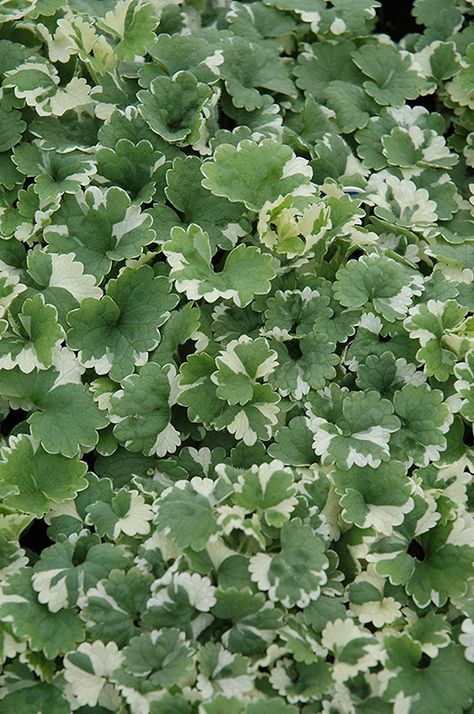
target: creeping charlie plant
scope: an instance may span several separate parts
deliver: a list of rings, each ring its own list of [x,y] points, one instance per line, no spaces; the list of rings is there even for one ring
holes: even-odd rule
[[[393,29],[387,1],[354,0],[0,0],[0,663],[0,712],[10,714],[474,714],[474,316],[474,21],[474,0],[413,0],[411,28]]]

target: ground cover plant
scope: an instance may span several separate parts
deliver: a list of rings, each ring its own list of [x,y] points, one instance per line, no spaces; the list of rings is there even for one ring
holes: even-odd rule
[[[393,9],[374,0],[192,0],[1,0],[0,5],[0,408],[2,419],[0,465],[0,711],[4,714],[390,714],[461,714],[474,712],[474,552],[472,424],[474,415],[473,271],[474,47],[473,0],[415,0],[406,32],[393,31]]]

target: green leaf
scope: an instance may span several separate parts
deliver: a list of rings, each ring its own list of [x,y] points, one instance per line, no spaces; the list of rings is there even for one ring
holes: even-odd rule
[[[110,572],[107,578],[100,581],[96,587],[89,589],[81,614],[87,623],[87,628],[93,640],[98,639],[105,643],[116,642],[119,647],[125,646],[131,638],[139,634],[142,615],[146,608],[147,601],[150,596],[150,588],[152,577],[147,573],[142,573],[136,567],[126,571],[115,569]]]
[[[24,301],[21,309],[12,325],[12,333],[2,335],[0,346],[0,367],[10,369],[17,366],[25,373],[29,373],[36,369],[47,369],[53,365],[56,349],[64,338],[63,330],[57,321],[58,316],[56,308],[50,305],[46,305],[42,295],[37,294],[33,298],[29,298]]]
[[[388,654],[387,669],[391,674],[382,696],[387,701],[394,701],[397,694],[401,693],[404,699],[409,701],[410,711],[414,714],[428,714],[437,708],[450,711],[454,714],[462,714],[470,704],[474,695],[472,667],[463,657],[462,647],[453,644],[441,651],[435,659],[430,662],[428,667],[420,668],[421,650],[419,646],[411,641],[407,634],[398,637],[392,636],[387,639],[387,650]]]
[[[322,17],[323,22],[318,33],[328,33],[328,31],[337,38],[342,34],[352,34],[356,36],[366,35],[373,31],[376,20],[376,10],[382,5],[376,0],[334,0],[332,8],[327,8]]]
[[[324,388],[326,382],[336,376],[336,371],[334,367],[340,361],[335,353],[336,347],[335,343],[328,341],[327,335],[314,332],[300,338],[280,343],[273,340],[272,345],[277,352],[279,365],[270,379],[273,385],[277,387],[282,395],[292,394],[295,399],[299,400],[312,389],[316,390]]]
[[[91,158],[79,151],[72,151],[65,154],[60,154],[54,151],[43,151],[36,144],[22,143],[14,150],[13,159],[19,170],[28,177],[35,177],[34,190],[38,194],[41,206],[45,207],[53,203],[65,193],[74,194],[83,186],[87,186],[96,172],[96,165]]]
[[[34,515],[40,519],[46,512],[50,501],[57,503],[73,498],[81,490],[87,487],[87,482],[84,477],[88,467],[84,462],[67,458],[58,454],[49,454],[41,446],[37,446],[33,440],[24,433],[17,437],[11,437],[10,446],[3,448],[0,464],[0,485],[15,488],[15,493],[6,497],[5,504],[22,512]]]
[[[183,572],[172,573],[169,571],[162,580],[158,581],[153,595],[147,604],[147,611],[144,615],[144,624],[148,629],[157,628],[177,627],[188,637],[192,637],[192,624],[196,617],[200,617],[204,620],[209,620],[209,615],[203,616],[202,613],[208,613],[217,600],[214,595],[215,589],[208,577],[203,577],[197,573]],[[200,557],[188,550],[189,557],[199,561]]]
[[[324,629],[327,623],[339,619],[344,619],[346,612],[345,607],[338,599],[331,596],[321,595],[317,601],[310,602],[304,613],[304,619],[306,623],[311,625],[314,630],[319,633]]]
[[[98,298],[102,296],[102,289],[96,286],[96,280],[93,276],[85,274],[83,264],[75,259],[73,253],[66,254],[46,253],[39,248],[28,252],[27,259],[28,282],[30,286],[23,297],[34,296],[41,292],[45,303],[55,307],[58,314],[58,320],[63,328],[66,326],[66,316],[69,310],[76,308],[85,297],[94,297]]]
[[[297,157],[289,147],[269,139],[264,139],[258,144],[248,140],[241,141],[237,147],[227,144],[220,145],[215,151],[213,159],[205,162],[202,166],[203,180],[202,185],[216,196],[222,196],[233,202],[241,202],[251,210],[258,211],[267,201],[273,202],[280,196],[284,196],[290,193],[296,195],[312,195],[316,190],[310,183],[312,172],[306,160],[301,157]]]
[[[175,159],[171,168],[166,175],[167,186],[165,192],[168,199],[176,209],[183,214],[184,223],[194,223],[198,225],[208,234],[213,248],[218,245],[226,249],[234,247],[238,238],[244,234],[244,229],[239,224],[243,223],[241,208],[233,204],[224,198],[217,197],[201,186],[202,176],[201,169],[202,161],[197,157],[190,156]]]
[[[222,47],[224,62],[220,69],[227,91],[236,107],[243,107],[248,111],[252,111],[262,106],[263,98],[257,88],[261,88],[295,98],[296,91],[285,64],[275,53],[259,44],[250,43],[242,37],[234,36],[223,40]]]
[[[19,689],[8,694],[2,700],[2,707],[5,714],[16,714],[20,711],[26,714],[35,714],[39,712],[47,711],[54,712],[58,714],[68,714],[70,710],[69,704],[63,696],[59,688],[53,685],[43,682],[39,683]]]
[[[81,449],[90,450],[97,444],[98,438],[97,430],[104,428],[107,424],[107,415],[99,409],[86,385],[78,384],[64,384],[56,387],[49,392],[37,402],[38,411],[34,412],[28,419],[31,429],[32,436],[40,441],[44,449],[51,454],[61,454],[68,457],[74,457],[79,454]]]
[[[435,46],[429,60],[432,76],[439,84],[444,80],[448,79],[459,72],[459,55],[456,51],[456,46],[454,42],[441,42]]]
[[[354,466],[348,471],[335,471],[333,476],[336,492],[341,496],[342,516],[346,522],[353,523],[360,528],[373,528],[378,532],[389,535],[394,527],[400,525],[403,521],[406,513],[411,511],[414,506],[411,496],[412,486],[410,481],[406,476],[406,469],[402,463],[395,461],[390,461],[381,464],[377,469],[371,469]]]
[[[94,275],[100,282],[110,269],[113,261],[119,261],[138,256],[143,246],[147,245],[155,239],[155,232],[151,230],[152,218],[148,214],[140,212],[139,207],[132,205],[126,192],[117,187],[112,187],[104,191],[97,187],[90,187],[83,193],[78,193],[73,196],[65,196],[58,211],[54,214],[52,224],[45,228],[44,235],[52,253],[74,253],[76,259],[83,263],[86,273]]]
[[[311,528],[303,524],[296,518],[282,526],[280,538],[281,542],[281,552],[274,555],[263,553],[251,557],[249,567],[252,579],[262,591],[267,592],[271,602],[279,601],[287,608],[295,607],[304,608],[312,601],[317,600],[320,594],[321,586],[325,584],[327,578],[325,571],[330,565],[325,553],[325,546],[323,540],[313,532]]]
[[[389,443],[393,434],[400,429],[400,421],[393,413],[393,405],[374,391],[364,392],[347,392],[332,383],[331,388],[310,396],[310,407],[307,425],[313,433],[313,448],[316,454],[321,456],[323,464],[336,464],[339,469],[346,470],[354,465],[362,467],[369,466],[376,468],[384,461],[388,461],[390,456]]]
[[[32,712],[53,711],[59,714],[68,714],[69,710],[69,704],[63,696],[58,688],[50,684],[43,682],[39,682],[38,684],[11,692],[2,701],[3,711],[7,714],[14,714],[20,711],[27,711],[28,709]]]
[[[324,183],[327,177],[336,180],[346,176],[346,168],[353,165],[351,148],[347,142],[337,133],[329,133],[316,142],[314,150],[315,156],[311,163],[311,167],[313,171],[313,180],[317,183]],[[336,201],[336,208],[343,207],[342,201]],[[346,204],[351,205],[350,199],[346,195],[345,200]]]
[[[155,363],[149,363],[143,367],[138,375],[132,375],[123,380],[121,389],[111,397],[111,419],[114,424],[114,436],[132,452],[140,451],[149,456],[156,455],[161,457],[168,453],[174,453],[181,442],[180,434],[171,423],[171,407],[175,403],[178,392],[176,369],[169,364],[162,367]]]
[[[446,146],[445,141],[442,135],[445,129],[443,117],[435,112],[429,113],[424,107],[418,106],[411,107],[405,106],[400,110],[390,107],[386,109],[382,109],[378,115],[371,117],[365,128],[360,129],[355,135],[358,143],[357,152],[364,160],[364,166],[380,169],[390,164],[397,166],[417,166],[424,167],[432,163],[435,167],[439,162],[442,167],[446,161],[449,166],[453,158]]]
[[[101,28],[115,36],[119,34],[119,41],[114,49],[118,60],[132,60],[137,56],[144,54],[147,46],[151,44],[155,37],[154,31],[159,21],[152,3],[139,2],[139,0],[133,0],[127,4],[124,19],[120,17],[121,11],[117,12],[120,18],[118,23],[114,22],[114,10],[108,11],[103,20],[98,23]]]
[[[417,126],[413,126],[408,129],[396,127],[387,135],[382,137],[383,152],[389,164],[406,168],[417,166],[450,169],[457,163],[457,157],[451,153],[446,145],[444,138],[432,130],[421,130]]]
[[[287,704],[280,699],[270,698],[261,702],[250,703],[247,708],[247,714],[297,714],[297,710],[295,706]]]
[[[119,277],[108,282],[105,295],[101,300],[94,298],[85,298],[79,309],[71,311],[68,315],[68,321],[71,327],[67,335],[68,345],[74,349],[78,349],[81,362],[87,367],[92,367],[100,374],[109,374],[112,379],[118,381],[131,374],[136,366],[144,363],[147,359],[147,352],[155,348],[159,341],[159,328],[169,316],[169,312],[177,303],[176,295],[169,294],[169,283],[165,277],[154,277],[153,270],[148,266],[142,266],[136,269],[126,268],[120,273]]]
[[[73,649],[84,637],[83,625],[77,613],[71,609],[53,613],[44,605],[40,604],[31,583],[31,568],[25,567],[11,575],[2,589],[0,596],[0,614],[3,620],[10,622],[15,635],[28,643],[33,652],[42,651],[50,660]]]
[[[435,389],[431,390],[426,384],[418,385],[407,384],[399,391],[395,393],[393,401],[395,412],[401,423],[401,429],[392,437],[391,444],[392,456],[410,465],[414,463],[419,466],[426,466],[429,462],[438,460],[441,452],[445,451],[447,444],[445,434],[452,422],[453,416],[443,398],[442,391]]]
[[[200,326],[200,309],[191,304],[187,304],[180,309],[172,311],[170,317],[163,327],[161,340],[158,346],[151,355],[150,359],[163,366],[169,364],[174,364],[177,366],[179,347],[187,342],[198,330]]]
[[[290,420],[287,426],[281,427],[276,433],[274,442],[269,446],[268,453],[273,457],[279,459],[284,463],[293,466],[303,466],[311,464],[314,459],[314,452],[312,447],[313,437],[312,433],[307,426],[305,417],[297,416]]]
[[[423,287],[423,281],[420,275],[414,273],[399,263],[385,256],[375,254],[365,255],[357,260],[350,261],[337,272],[334,290],[335,297],[344,307],[358,307],[367,306],[379,313],[386,319],[392,322],[405,316],[414,297],[421,294]]]
[[[461,412],[467,420],[474,422],[474,350],[470,350],[465,357],[465,361],[455,365],[454,372],[457,379],[454,385],[457,392],[463,400]]]
[[[96,153],[98,174],[106,179],[113,185],[118,186],[128,192],[133,202],[137,204],[150,202],[154,194],[156,174],[161,165],[165,163],[165,158],[159,151],[155,151],[153,146],[149,141],[144,139],[135,143],[126,138],[118,139],[114,148],[102,147]]]
[[[86,507],[86,523],[94,526],[100,536],[116,540],[121,533],[131,536],[142,535],[147,535],[150,530],[149,522],[153,519],[154,513],[151,507],[145,503],[144,497],[133,489],[129,490],[124,488],[114,493],[110,492],[106,498],[97,501]]]
[[[74,651],[68,653],[64,660],[64,677],[77,703],[88,708],[94,707],[93,711],[98,712],[96,705],[103,691],[106,696],[107,688],[107,680],[122,663],[123,656],[114,642],[110,642],[105,645],[98,640],[91,643],[83,643]],[[84,711],[82,707],[79,712]],[[102,714],[102,707],[99,712]]]
[[[17,367],[10,370],[0,370],[0,390],[3,397],[19,407],[23,405],[27,409],[31,409],[33,405],[39,401],[54,387],[58,374],[54,369],[44,370],[36,370],[27,375]]]
[[[450,348],[450,335],[454,335],[456,331],[466,314],[466,309],[455,300],[442,301],[438,300],[428,300],[426,304],[420,304],[410,309],[409,315],[404,321],[404,325],[412,339],[417,339],[421,346],[417,353],[417,360],[424,365],[424,370],[428,377],[434,376],[440,382],[446,381],[452,374],[457,355]]]
[[[207,545],[209,540],[218,530],[217,524],[210,501],[204,496],[194,490],[191,484],[182,481],[163,493],[160,499],[157,526],[158,530],[167,532],[180,549],[190,547],[196,551],[203,550]]]
[[[63,116],[68,110],[81,108],[90,103],[91,88],[84,78],[74,77],[65,85],[59,86],[59,77],[56,67],[36,54],[36,57],[7,72],[4,81],[4,86],[13,88],[16,98],[25,100],[26,104],[36,110],[39,116]]]
[[[376,390],[384,397],[389,399],[393,398],[394,393],[400,389],[406,384],[423,384],[426,380],[424,375],[416,370],[416,365],[408,363],[404,358],[398,358],[397,360],[392,352],[387,351],[379,355],[369,355],[364,364],[358,365],[356,382],[360,389],[365,390]]]
[[[228,588],[224,590],[216,590],[216,603],[211,612],[217,619],[232,621],[232,626],[228,633],[228,645],[232,652],[249,655],[262,651],[265,647],[265,640],[269,639],[268,634],[281,626],[280,611],[276,608],[265,606],[267,601],[262,593],[253,594],[246,590],[238,590],[234,588]]]
[[[424,559],[419,562],[415,560],[415,567],[406,587],[407,592],[411,595],[417,606],[423,608],[429,606],[431,602],[438,606],[442,606],[451,598],[463,597],[467,590],[469,580],[474,576],[474,546],[446,542],[451,526],[445,528],[439,526],[429,531],[420,538]]]
[[[253,678],[249,671],[250,660],[239,655],[232,654],[219,643],[209,642],[200,649],[197,657],[200,679],[214,695],[222,695],[215,698],[219,702],[224,702],[226,707],[228,701],[225,697],[229,694],[227,682],[232,679],[240,691],[249,692],[253,684]]]
[[[168,34],[163,32],[157,35],[154,43],[149,50],[149,54],[154,58],[155,62],[147,64],[140,69],[139,73],[141,86],[148,86],[155,77],[160,76],[172,77],[179,71],[191,72],[199,82],[206,84],[214,84],[219,78],[219,66],[223,63],[222,50],[214,48],[214,44],[202,36]]]
[[[170,240],[163,244],[163,250],[171,267],[170,275],[178,292],[184,292],[189,300],[196,300],[203,298],[208,302],[215,302],[218,298],[231,299],[238,307],[244,307],[250,303],[255,294],[265,294],[269,291],[275,272],[271,256],[262,254],[257,248],[241,244],[230,252],[227,256],[222,270],[216,274],[211,264],[212,254],[208,235],[197,224],[191,224],[187,230],[177,226],[172,228]]]
[[[182,366],[180,370],[181,376],[180,381],[181,393],[178,399],[178,403],[188,408],[188,416],[191,421],[200,421],[207,425],[212,423],[226,406],[216,395],[216,386],[211,380],[211,376],[215,370],[215,360],[204,351],[190,356]]]
[[[415,0],[413,10],[413,14],[419,24],[424,25],[438,32],[451,34],[459,23],[462,21],[462,16],[460,11],[453,0]]]
[[[218,430],[226,428],[229,433],[234,435],[236,439],[241,440],[248,446],[253,446],[257,440],[268,441],[272,436],[273,430],[277,423],[280,410],[278,404],[281,399],[269,384],[256,384],[253,389],[253,395],[251,401],[247,402],[243,407],[230,405],[222,411],[222,407],[219,413],[213,421],[213,426]]]
[[[22,120],[20,112],[14,109],[7,111],[2,107],[0,107],[0,124],[1,128],[0,133],[0,151],[3,152],[8,150],[15,146],[21,139],[22,135],[26,128],[26,123]]]
[[[191,704],[180,694],[176,694],[172,695],[167,692],[156,702],[151,702],[150,714],[192,714]]]
[[[144,694],[171,687],[184,681],[192,665],[192,650],[188,643],[184,640],[180,631],[175,628],[166,628],[160,631],[145,632],[133,638],[124,650],[124,661],[122,667],[114,672],[112,677],[114,681],[132,693],[135,689]]]
[[[463,66],[452,80],[446,87],[450,97],[453,102],[463,107],[468,107],[472,110],[474,107],[474,98],[472,88],[472,82],[474,74],[474,41],[468,45],[463,61]]]
[[[289,12],[293,12],[301,16],[312,10],[316,11],[320,11],[324,9],[324,5],[322,0],[265,0],[265,4],[269,6],[278,8],[278,9]]]
[[[352,53],[355,49],[355,44],[349,41],[343,40],[336,44],[331,42],[323,43],[315,43],[309,50],[302,53],[299,57],[294,72],[297,78],[296,82],[297,86],[313,97],[321,102],[325,99],[326,90],[331,87],[334,81],[341,82],[356,86],[362,84],[363,76],[352,61]]]
[[[31,48],[22,44],[19,42],[14,42],[3,38],[0,42],[0,72],[2,76],[8,71],[18,66],[32,54]]]
[[[458,210],[458,194],[456,186],[453,182],[448,180],[448,173],[440,173],[436,168],[427,168],[414,178],[415,185],[420,189],[425,189],[428,193],[429,197],[436,205],[435,211],[440,221],[449,221]]]
[[[257,512],[269,525],[280,527],[290,518],[290,514],[297,502],[293,476],[291,470],[284,467],[282,463],[276,460],[269,463],[255,466],[237,478],[237,483],[234,488],[233,502],[250,513]]]
[[[276,366],[276,353],[269,348],[267,341],[263,337],[253,340],[243,335],[239,340],[232,340],[216,358],[216,370],[210,378],[217,386],[216,394],[219,398],[225,400],[231,405],[245,405],[253,398],[253,389],[260,379],[268,379]]]
[[[109,572],[115,568],[125,568],[128,564],[128,559],[124,552],[110,544],[101,544],[98,536],[87,535],[80,537],[76,543],[65,540],[61,541],[44,550],[34,568],[32,578],[33,589],[38,593],[39,602],[47,605],[50,612],[55,612],[75,606],[80,598],[83,598],[88,589],[96,585],[99,580],[108,576]]]
[[[200,125],[203,120],[202,111],[204,106],[211,96],[210,88],[197,80],[192,73],[184,71],[179,71],[172,77],[160,76],[153,80],[148,90],[141,90],[137,92],[141,114],[152,130],[168,142],[178,142],[183,145],[193,143],[198,139]]]
[[[155,149],[161,152],[170,160],[182,154],[181,150],[173,145],[169,144],[152,131],[140,114],[137,106],[130,106],[122,109],[117,107],[113,111],[108,121],[99,126],[98,137],[102,146],[114,149],[118,141],[125,138],[135,144],[143,140],[149,141]]]
[[[380,105],[402,106],[406,99],[415,99],[421,92],[424,87],[425,80],[411,69],[410,58],[402,56],[398,49],[393,45],[386,43],[379,42],[375,44],[366,44],[353,54],[354,62],[370,80],[366,80],[363,84],[365,90]]]
[[[29,126],[33,135],[40,140],[41,147],[47,151],[54,150],[61,152],[81,151],[88,152],[96,142],[98,129],[100,124],[98,119],[87,114],[79,115],[74,111],[68,111],[61,118],[55,117],[36,117]]]
[[[336,114],[337,123],[342,133],[352,134],[356,129],[360,129],[366,126],[370,117],[376,110],[374,104],[361,87],[346,81],[334,80],[329,83],[325,91],[326,103]]]

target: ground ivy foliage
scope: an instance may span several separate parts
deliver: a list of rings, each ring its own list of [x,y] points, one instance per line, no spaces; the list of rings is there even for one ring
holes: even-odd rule
[[[473,289],[474,45],[473,0],[414,0],[411,25],[395,36],[387,5],[376,0],[70,0],[11,0],[0,3],[0,658],[1,714],[390,714],[472,714],[474,697],[474,552],[472,423],[474,419],[474,294]]]

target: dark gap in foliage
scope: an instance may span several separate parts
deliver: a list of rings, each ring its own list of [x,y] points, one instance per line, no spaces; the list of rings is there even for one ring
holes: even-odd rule
[[[186,147],[182,147],[181,150],[185,156],[196,156],[196,152],[193,148],[192,146],[184,146]]]
[[[424,669],[429,667],[431,663],[431,658],[425,653],[423,653],[417,666],[417,669]]]
[[[235,121],[228,115],[223,111],[219,109],[219,127],[224,130],[232,131],[237,125]]]
[[[417,106],[421,106],[427,109],[430,113],[439,111],[439,107],[436,98],[435,94],[428,94],[430,95],[421,96],[414,100],[409,100],[405,103],[410,107]]]
[[[425,552],[421,544],[417,541],[414,538],[410,543],[408,548],[407,553],[419,561],[424,561],[426,556]]]
[[[35,183],[35,177],[25,177],[22,184],[21,188],[26,191],[29,187]]]
[[[377,11],[379,19],[375,31],[387,34],[394,40],[398,41],[408,34],[421,31],[411,13],[413,6],[413,0],[399,0],[397,3],[392,0],[381,0],[381,6]]]
[[[86,381],[91,381],[95,379],[96,375],[95,370],[91,368],[88,369],[87,368],[84,374],[84,379],[88,380]]]
[[[429,265],[423,262],[422,262],[418,264],[418,269],[420,273],[427,277],[431,274],[431,270]]]
[[[219,249],[214,255],[211,260],[211,263],[215,272],[219,272],[222,268],[226,257],[228,254],[226,251]]]
[[[187,341],[182,344],[178,345],[178,361],[183,364],[191,354],[192,355],[195,351],[195,343],[192,339],[188,339]]]
[[[464,429],[463,440],[464,444],[468,447],[473,447],[474,445],[474,436],[472,426],[471,424],[465,422],[464,425]]]
[[[14,429],[20,424],[26,420],[28,416],[28,412],[26,412],[21,409],[11,409],[6,416],[2,421],[0,427],[0,433],[5,436],[9,436]]]
[[[160,252],[155,256],[154,256],[153,260],[148,263],[151,267],[157,263],[166,263],[167,261],[165,254],[161,252]]]
[[[294,360],[299,360],[302,356],[302,352],[300,346],[300,341],[296,338],[285,343],[289,356]]]
[[[94,468],[95,458],[95,453],[96,452],[93,451],[86,453],[81,457],[84,462],[88,465],[88,468],[91,472]]]
[[[52,545],[53,541],[48,537],[47,532],[48,527],[44,521],[40,519],[35,519],[20,537],[19,542],[21,547],[39,554],[45,549]]]
[[[363,250],[359,249],[355,250],[350,254],[350,260],[358,260],[358,259],[366,254]]]

